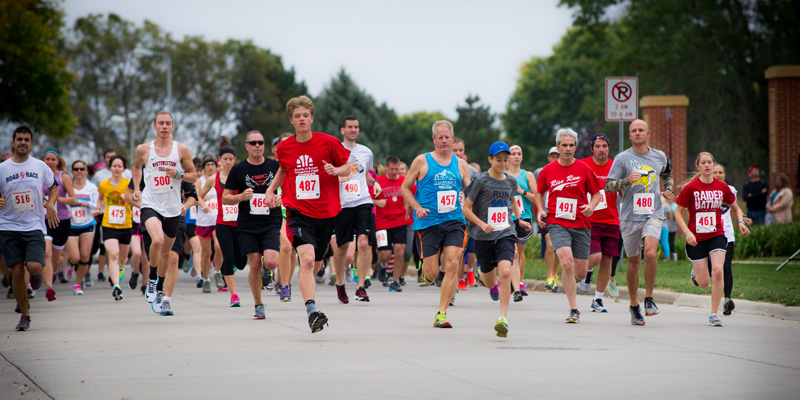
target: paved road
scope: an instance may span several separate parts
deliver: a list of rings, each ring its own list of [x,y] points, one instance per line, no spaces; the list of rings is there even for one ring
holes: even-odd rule
[[[461,292],[447,316],[455,328],[448,330],[431,328],[438,301],[438,288],[421,288],[410,282],[402,294],[372,286],[370,303],[338,304],[332,286],[319,286],[318,307],[330,317],[330,325],[318,334],[310,334],[299,290],[291,303],[280,303],[273,293],[265,293],[267,320],[251,320],[253,306],[245,271],[237,274],[243,308],[228,308],[228,293],[203,294],[183,272],[173,299],[174,317],[156,316],[142,297],[126,289],[124,301],[115,303],[105,283],[87,289],[84,296],[73,296],[69,285],[57,284],[58,300],[49,304],[40,294],[33,302],[31,331],[13,332],[17,319],[13,300],[2,300],[0,310],[0,399],[123,399],[276,397],[293,399],[416,398],[502,399],[561,398],[576,396],[601,399],[630,397],[653,399],[696,398],[752,399],[795,398],[800,391],[800,322],[743,314],[723,318],[724,328],[707,327],[708,309],[661,304],[661,315],[648,318],[644,328],[630,325],[626,302],[607,302],[610,313],[601,315],[589,312],[590,297],[578,296],[583,312],[580,325],[563,324],[568,312],[565,295],[534,292],[521,303],[511,303],[509,338],[496,338],[492,327],[499,314],[499,304],[491,301],[484,287]]]

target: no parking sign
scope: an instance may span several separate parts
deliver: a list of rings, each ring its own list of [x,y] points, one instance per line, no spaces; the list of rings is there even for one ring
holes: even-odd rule
[[[606,82],[605,121],[632,121],[638,118],[638,78],[634,77],[607,77]]]

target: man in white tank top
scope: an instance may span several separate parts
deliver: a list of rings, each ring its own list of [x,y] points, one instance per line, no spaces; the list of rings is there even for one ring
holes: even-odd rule
[[[181,194],[181,180],[193,184],[197,178],[191,152],[186,145],[173,141],[172,132],[174,128],[172,116],[166,110],[156,114],[153,127],[157,134],[155,141],[137,146],[132,170],[134,190],[132,198],[135,202],[141,200],[141,220],[152,240],[149,253],[151,257],[151,271],[146,294],[146,301],[153,303],[170,302],[169,298],[162,298],[164,281],[167,274],[169,255],[177,233],[182,211]],[[140,191],[143,163],[145,186],[144,190]]]

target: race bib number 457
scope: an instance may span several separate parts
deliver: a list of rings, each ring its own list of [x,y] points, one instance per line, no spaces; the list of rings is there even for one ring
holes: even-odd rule
[[[437,191],[437,208],[439,213],[447,213],[456,210],[456,202],[458,198],[458,194],[453,190],[446,191]]]

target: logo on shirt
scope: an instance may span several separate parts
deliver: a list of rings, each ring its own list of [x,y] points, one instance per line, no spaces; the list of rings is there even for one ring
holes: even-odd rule
[[[641,185],[645,188],[645,193],[651,192],[651,187],[653,187],[657,176],[653,168],[645,165],[641,165],[638,161],[634,160],[630,160],[630,166],[632,170],[638,170],[641,176],[632,186]]]
[[[702,210],[722,208],[723,200],[723,192],[720,190],[707,190],[703,191],[698,191],[694,192],[695,208],[697,210]]]
[[[443,189],[449,189],[458,186],[457,181],[457,177],[450,171],[445,169],[440,172],[434,176],[433,180],[435,185]]]
[[[355,156],[351,154],[348,160],[348,161],[351,165],[351,174],[362,173],[365,171],[364,167],[358,160]]]
[[[576,176],[570,175],[564,180],[552,180],[550,184],[551,192],[554,192],[558,191],[563,190],[568,187],[576,186],[581,180],[581,176]]]
[[[271,183],[274,176],[272,172],[270,172],[267,174],[256,175],[252,177],[248,175],[245,176],[245,182],[248,188],[253,189],[258,186],[267,186]]]
[[[310,156],[306,155],[302,155],[297,159],[296,166],[299,168],[311,167],[314,166],[313,160]]]
[[[39,178],[38,173],[29,171],[25,171],[23,170],[19,172],[6,177],[6,183],[19,179],[30,178],[37,179]]]

